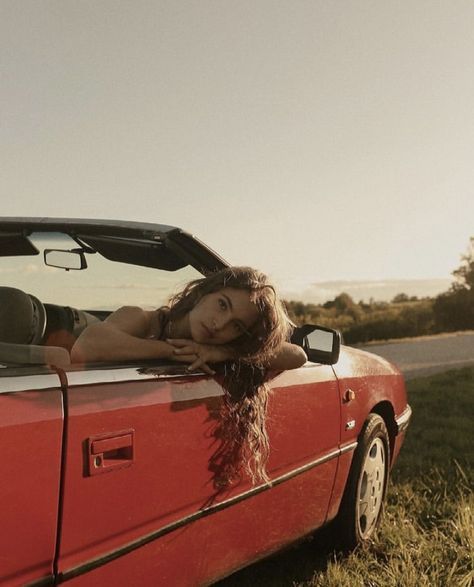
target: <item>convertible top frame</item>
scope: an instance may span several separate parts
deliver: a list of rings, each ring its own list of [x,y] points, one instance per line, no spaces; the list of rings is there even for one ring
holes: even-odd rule
[[[89,244],[89,236],[93,248],[111,260],[145,266],[162,268],[171,271],[181,268],[189,264],[202,273],[206,274],[229,266],[227,262],[193,235],[179,228],[167,225],[126,221],[90,219],[39,218],[17,217],[2,217],[0,221],[0,241],[4,239],[6,246],[1,248],[9,255],[35,254],[27,237],[34,232],[64,232]],[[156,255],[150,254],[150,243],[155,243]],[[140,250],[147,253],[142,257]]]

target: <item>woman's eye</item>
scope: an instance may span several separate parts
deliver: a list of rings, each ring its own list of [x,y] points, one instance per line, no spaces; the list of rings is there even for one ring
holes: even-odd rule
[[[219,306],[222,310],[226,310],[227,308],[227,304],[225,300],[221,299],[218,300]]]
[[[242,326],[238,323],[234,323],[234,330],[239,333],[239,334],[243,332]]]

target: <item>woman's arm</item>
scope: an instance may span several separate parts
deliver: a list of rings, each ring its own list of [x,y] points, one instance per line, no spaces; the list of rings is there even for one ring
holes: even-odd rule
[[[278,351],[270,360],[267,366],[270,370],[280,371],[284,370],[293,369],[300,367],[306,363],[307,359],[305,351],[299,346],[288,342],[284,342]]]
[[[187,340],[174,340],[167,342],[148,338],[152,333],[152,324],[157,312],[146,311],[138,307],[127,306],[119,309],[112,314],[103,322],[92,324],[82,332],[71,350],[71,361],[77,363],[122,360],[165,358],[190,364],[188,369],[192,371],[200,368],[206,372],[214,373],[208,364],[234,359],[233,352],[223,345],[203,345]],[[302,348],[290,343],[283,343],[279,351],[269,360],[268,369],[280,371],[297,368],[304,364],[308,358]]]
[[[237,359],[238,355],[226,345],[209,345],[197,343],[191,340],[183,339],[169,339],[169,341],[175,348],[174,353],[177,360],[186,360],[191,363],[189,370],[194,370],[201,367],[205,364]],[[266,366],[269,370],[280,371],[298,368],[305,364],[307,360],[306,354],[301,347],[284,341],[277,353],[271,358]]]
[[[143,310],[137,307],[127,306],[119,309],[111,315],[103,322],[92,324],[82,332],[71,350],[71,362],[85,362],[163,358],[173,358],[174,348],[166,342],[147,338],[151,335],[152,321],[156,313]]]

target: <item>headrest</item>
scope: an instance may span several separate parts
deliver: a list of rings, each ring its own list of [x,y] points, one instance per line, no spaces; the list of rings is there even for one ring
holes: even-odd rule
[[[18,289],[9,287],[0,287],[0,342],[19,344],[32,344],[36,345],[41,343],[44,334],[46,323],[46,314],[44,306],[37,298]]]

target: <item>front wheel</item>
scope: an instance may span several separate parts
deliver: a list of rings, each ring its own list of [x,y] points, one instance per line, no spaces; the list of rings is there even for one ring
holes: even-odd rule
[[[377,414],[370,414],[364,425],[351,468],[337,521],[338,542],[343,546],[352,548],[358,544],[366,542],[372,538],[380,521],[389,475],[390,448],[388,432],[383,418]]]

